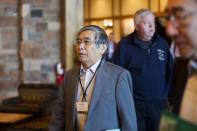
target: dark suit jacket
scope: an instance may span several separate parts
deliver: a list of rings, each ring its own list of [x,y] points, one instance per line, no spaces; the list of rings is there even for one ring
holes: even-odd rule
[[[187,80],[188,72],[188,67],[189,59],[180,58],[176,58],[176,60],[174,64],[174,67],[172,81],[172,87],[170,95],[170,101],[173,107],[173,110],[172,111],[177,115],[179,115],[180,109],[181,104],[183,95],[185,88]]]
[[[102,131],[112,129],[118,129],[118,128],[122,131],[137,131],[136,113],[135,111],[132,93],[132,82],[130,74],[128,71],[116,65],[103,61],[97,71],[95,84],[92,96],[86,124],[85,131]],[[64,86],[60,88],[60,92],[59,96],[55,110],[53,114],[53,121],[49,125],[49,129],[52,131],[63,131],[61,130],[70,131],[75,131],[76,121],[76,105],[75,107],[78,85],[78,76],[80,67],[71,70],[66,72]]]

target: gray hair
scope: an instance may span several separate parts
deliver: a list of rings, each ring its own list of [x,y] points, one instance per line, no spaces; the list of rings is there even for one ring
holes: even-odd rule
[[[134,24],[135,26],[141,23],[142,21],[143,23],[142,18],[148,15],[153,15],[154,16],[153,12],[148,9],[141,9],[137,11],[136,12],[134,15]]]
[[[95,32],[95,43],[97,46],[98,48],[101,44],[105,44],[108,48],[108,37],[106,33],[101,27],[94,25],[88,25],[86,26],[85,26],[79,30],[78,34],[77,32],[77,36],[78,36],[83,32],[87,30],[89,30]]]

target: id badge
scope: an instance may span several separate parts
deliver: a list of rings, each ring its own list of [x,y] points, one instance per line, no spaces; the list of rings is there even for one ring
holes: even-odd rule
[[[77,110],[79,112],[88,112],[88,102],[76,102]]]

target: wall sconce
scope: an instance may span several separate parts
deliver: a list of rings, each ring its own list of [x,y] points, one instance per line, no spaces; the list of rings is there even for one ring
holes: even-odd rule
[[[108,19],[104,20],[104,27],[107,28],[112,28],[113,26],[113,21],[111,19]]]

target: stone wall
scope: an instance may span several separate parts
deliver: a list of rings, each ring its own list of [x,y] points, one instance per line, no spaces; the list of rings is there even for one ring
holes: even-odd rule
[[[22,11],[22,23],[23,27],[22,38],[23,39],[21,43],[22,49],[21,47],[23,66],[23,79],[24,83],[53,83],[55,80],[54,68],[56,63],[60,61],[60,15],[59,17],[60,11],[60,5],[59,0],[23,0]]]
[[[16,95],[17,93],[18,77],[19,79],[18,73],[19,75],[19,70],[18,47],[19,42],[18,37],[18,17],[16,3],[17,5],[17,0],[0,0],[0,98],[5,96],[9,96]]]
[[[55,77],[54,68],[56,63],[60,61],[60,14],[60,0],[23,0],[23,3],[19,6],[18,2],[21,0],[0,0],[0,98],[4,95],[11,95],[16,94],[17,88],[21,82],[26,83],[55,83]],[[19,33],[19,28],[22,24],[21,33]],[[18,13],[18,8],[20,8],[22,12]],[[20,37],[23,40],[19,40]]]

